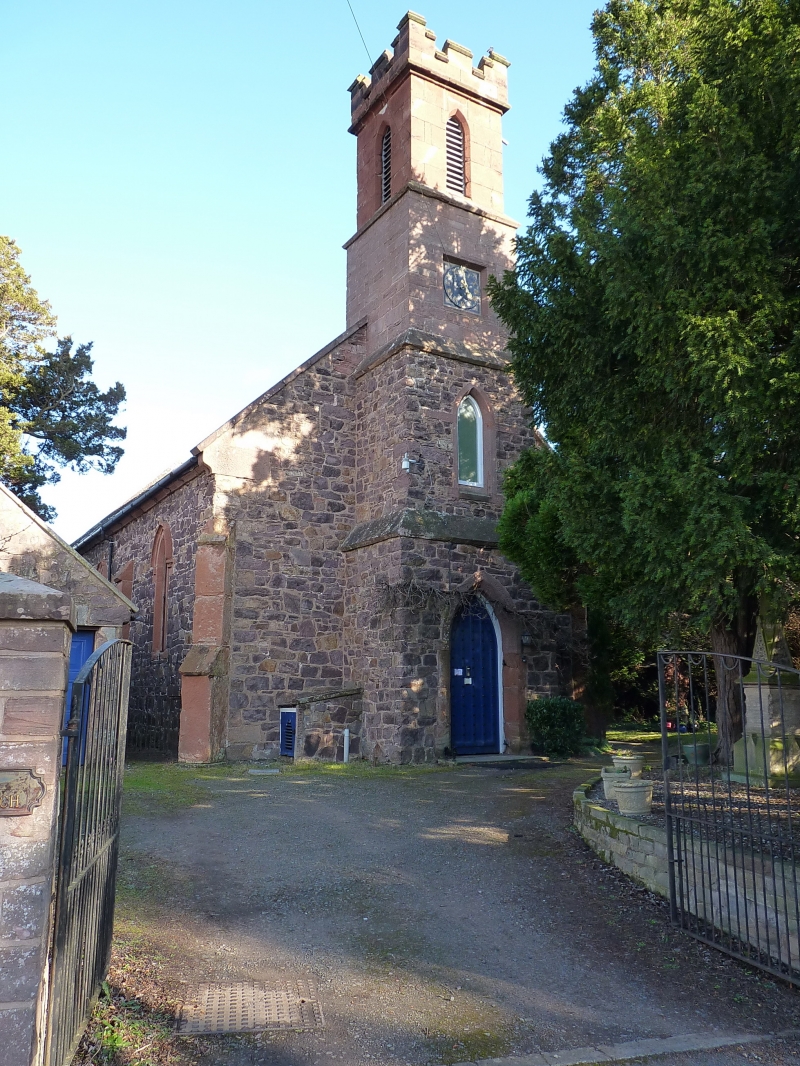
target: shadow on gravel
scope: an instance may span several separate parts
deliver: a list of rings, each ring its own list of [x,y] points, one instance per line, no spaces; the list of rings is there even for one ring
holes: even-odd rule
[[[345,1063],[349,1066],[442,1064],[714,1029],[780,1030],[797,1025],[796,996],[669,928],[665,904],[599,861],[571,829],[571,792],[600,764],[585,761],[538,769],[463,767],[444,770],[299,772],[261,779],[227,767],[203,772],[147,767],[126,798],[114,963],[110,977],[124,1025],[135,1028],[129,1000],[139,1002],[150,1047],[138,1052],[135,1038],[116,1049],[97,1041],[98,1026],[116,1030],[99,1005],[90,1035],[96,1056],[75,1061],[173,1066],[267,1066]],[[323,1032],[189,1040],[175,1038],[169,1024],[187,987],[206,980],[278,982],[294,976],[316,981],[328,1025]]]

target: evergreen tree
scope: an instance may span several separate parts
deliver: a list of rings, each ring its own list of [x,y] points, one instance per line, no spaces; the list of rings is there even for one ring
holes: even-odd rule
[[[565,108],[565,128],[542,165],[543,189],[530,202],[531,225],[518,242],[517,269],[491,287],[494,306],[510,330],[514,377],[553,448],[526,453],[507,478],[501,543],[547,604],[578,602],[601,611],[645,640],[657,640],[675,618],[709,631],[712,651],[750,655],[760,594],[791,596],[800,570],[800,261],[800,2],[796,0],[612,0],[594,17],[596,72]],[[727,761],[743,726],[737,690],[723,683],[720,688],[718,758]]]
[[[40,515],[50,521],[56,513],[40,499],[39,488],[59,480],[58,468],[67,466],[82,472],[92,468],[111,473],[124,450],[114,442],[125,440],[126,429],[111,424],[125,398],[125,390],[119,382],[104,393],[89,379],[93,366],[90,343],[73,347],[72,338],[57,339],[55,350],[47,350],[44,343],[55,336],[55,321],[48,303],[40,299],[20,263],[18,246],[10,238],[0,236],[0,479]]]

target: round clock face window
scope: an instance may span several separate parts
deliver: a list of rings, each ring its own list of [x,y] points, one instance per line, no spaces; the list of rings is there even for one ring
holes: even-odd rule
[[[478,271],[456,263],[444,263],[444,305],[475,314],[480,314],[480,275]]]

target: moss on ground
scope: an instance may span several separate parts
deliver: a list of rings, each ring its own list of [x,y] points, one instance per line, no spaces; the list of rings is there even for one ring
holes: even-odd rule
[[[245,763],[224,763],[197,765],[143,761],[134,761],[126,765],[124,780],[123,816],[147,816],[172,815],[181,810],[208,803],[210,796],[209,787],[221,782],[240,784],[247,782],[254,784],[260,780],[260,775],[249,775],[251,766]],[[375,766],[365,761],[357,761],[347,764],[309,761],[305,762],[264,765],[257,767],[279,769],[282,776],[312,775],[319,778],[354,779],[368,779],[386,777],[414,779],[429,774],[455,771],[460,767],[447,763],[428,766]]]
[[[204,785],[226,780],[241,781],[247,777],[247,767],[221,763],[204,766],[196,766],[174,763],[158,763],[142,761],[129,763],[125,768],[123,800],[123,817],[135,815],[171,815],[182,809],[198,805],[209,800],[209,790]]]
[[[509,1033],[492,1025],[485,1017],[478,1017],[478,1011],[473,1019],[463,1010],[453,1024],[437,1027],[436,1031],[430,1032],[428,1039],[431,1051],[444,1066],[467,1061],[472,1062],[495,1058],[505,1057],[512,1049],[512,1040]]]

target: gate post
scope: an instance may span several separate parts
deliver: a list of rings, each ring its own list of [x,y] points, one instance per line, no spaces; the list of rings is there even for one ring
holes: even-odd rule
[[[51,906],[57,831],[62,719],[72,630],[75,624],[69,595],[14,575],[0,573],[0,1044],[3,1066],[39,1066],[44,1049],[48,958],[51,928]]]

